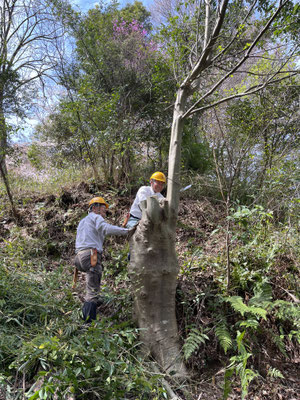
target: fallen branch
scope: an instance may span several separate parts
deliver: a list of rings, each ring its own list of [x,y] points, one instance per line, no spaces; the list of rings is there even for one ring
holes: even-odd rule
[[[286,292],[296,304],[299,304],[300,302],[300,300],[295,296],[287,290],[279,286],[282,290]]]
[[[162,377],[161,376],[161,381],[162,385],[166,391],[170,398],[170,400],[183,400],[181,397],[177,396],[173,390],[172,389],[169,383]],[[157,369],[156,365],[152,364],[152,369],[153,367],[154,372],[160,375],[162,375],[158,368]]]

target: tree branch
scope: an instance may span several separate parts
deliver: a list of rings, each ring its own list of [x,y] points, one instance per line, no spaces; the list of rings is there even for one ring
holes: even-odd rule
[[[183,119],[195,112],[193,111],[198,104],[211,94],[231,75],[236,72],[241,65],[248,59],[251,52],[261,38],[269,28],[272,23],[288,0],[285,0],[284,4],[279,6],[267,23],[260,32],[254,40],[247,51],[243,58],[226,74],[202,97],[190,107],[182,117]],[[191,76],[186,79],[184,85],[190,80],[197,75],[196,66]],[[200,72],[200,65],[198,61],[198,67]]]
[[[272,84],[277,83],[281,81],[297,75],[298,74],[296,71],[295,73],[288,76],[273,80],[270,82],[269,80],[264,83],[260,85],[257,85],[253,87],[248,89],[245,92],[233,95],[226,97],[208,105],[193,110],[190,114],[191,115],[192,115],[197,112],[201,112],[208,109],[233,99],[247,96],[256,93],[267,86],[271,85]],[[182,118],[186,118],[186,114],[182,117]],[[275,77],[277,73],[273,75]]]
[[[206,47],[204,48],[200,57],[194,68],[186,78],[182,84],[180,88],[188,87],[195,80],[196,80],[201,72],[206,66],[207,59],[217,39],[223,23],[225,17],[225,13],[229,2],[229,0],[223,0],[221,7],[220,6],[218,17],[216,21],[214,29]]]

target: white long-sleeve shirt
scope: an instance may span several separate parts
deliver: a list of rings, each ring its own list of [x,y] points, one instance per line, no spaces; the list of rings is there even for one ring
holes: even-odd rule
[[[136,195],[135,199],[130,209],[130,214],[137,218],[141,219],[142,217],[142,212],[139,205],[141,201],[148,199],[146,198],[152,196],[157,196],[158,200],[163,199],[164,199],[164,196],[160,193],[155,193],[151,186],[142,186],[138,191]]]
[[[96,248],[98,252],[103,252],[103,243],[106,235],[124,235],[128,234],[128,229],[112,225],[106,223],[103,217],[91,211],[88,215],[81,220],[78,226],[77,231],[75,249],[76,247],[76,253],[81,250],[92,248]]]

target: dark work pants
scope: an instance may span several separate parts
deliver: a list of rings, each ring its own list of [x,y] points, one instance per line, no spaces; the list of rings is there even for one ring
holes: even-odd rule
[[[90,258],[91,254],[91,250],[87,249],[79,252],[75,258],[75,264],[76,268],[80,271],[85,272],[86,287],[86,291],[84,300],[87,302],[96,302],[99,298],[100,287],[101,281],[102,272],[101,261],[101,254],[97,253],[98,257],[97,258],[97,263],[95,267],[92,267]]]

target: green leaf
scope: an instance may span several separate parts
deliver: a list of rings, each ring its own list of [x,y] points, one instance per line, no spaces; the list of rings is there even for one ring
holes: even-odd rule
[[[232,347],[232,340],[229,331],[225,322],[221,322],[217,327],[216,325],[215,332],[217,337],[219,341],[221,346],[226,354],[228,350]]]

